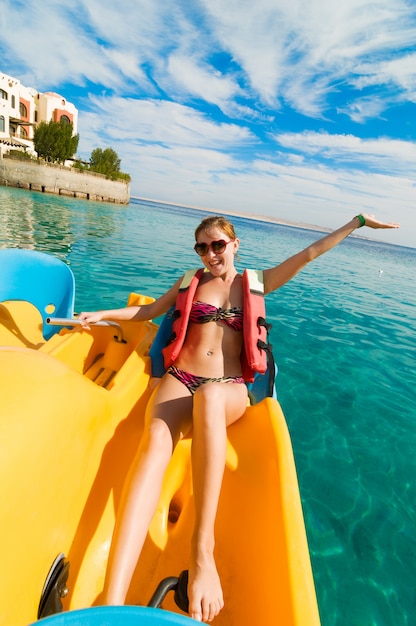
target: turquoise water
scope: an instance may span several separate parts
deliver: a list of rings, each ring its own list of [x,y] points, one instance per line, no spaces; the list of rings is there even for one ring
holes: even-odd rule
[[[416,567],[416,434],[415,359],[416,303],[415,284],[416,250],[350,238],[339,247],[311,264],[297,278],[267,299],[268,317],[273,324],[272,341],[279,369],[278,393],[292,437],[318,598],[323,626],[402,626],[416,623],[415,571]],[[134,201],[127,207],[87,202],[0,187],[0,247],[15,246],[50,252],[68,263],[76,276],[76,311],[123,305],[132,290],[158,297],[185,269],[199,264],[193,249],[193,231],[204,214],[190,209]],[[319,237],[320,233],[233,217],[241,241],[240,267],[266,267],[276,264]]]

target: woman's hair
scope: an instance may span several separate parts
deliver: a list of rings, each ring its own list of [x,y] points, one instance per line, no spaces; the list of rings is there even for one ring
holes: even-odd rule
[[[213,228],[218,228],[221,230],[232,240],[236,239],[236,235],[235,230],[233,224],[229,220],[222,216],[211,216],[203,219],[195,231],[195,240],[197,240],[199,233],[202,231],[206,232]]]

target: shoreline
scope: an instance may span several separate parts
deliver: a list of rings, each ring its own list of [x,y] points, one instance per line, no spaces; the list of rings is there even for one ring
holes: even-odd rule
[[[183,208],[220,215],[228,215],[250,220],[276,224],[320,232],[331,232],[331,229],[306,223],[289,221],[282,218],[276,218],[253,213],[244,213],[240,211],[236,211],[231,209],[219,211],[215,209],[207,207],[202,207],[190,205],[180,204],[173,202],[159,200],[152,198],[147,198],[136,196],[131,196],[131,199],[174,207]]]
[[[157,200],[152,198],[147,198],[136,196],[131,196],[131,200],[135,200],[174,207],[183,208],[219,215],[232,216],[259,222],[268,223],[289,227],[307,230],[322,233],[330,233],[336,230],[327,227],[319,226],[301,222],[295,222],[278,218],[251,213],[251,214],[233,210],[219,211],[211,208],[180,204],[173,202]],[[348,237],[353,237],[359,239],[369,241],[373,241],[377,243],[387,243],[382,241],[358,234],[353,233]],[[389,245],[399,245],[397,244],[386,244]]]

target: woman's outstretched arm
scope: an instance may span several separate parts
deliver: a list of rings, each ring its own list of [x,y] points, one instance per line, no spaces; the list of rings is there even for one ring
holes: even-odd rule
[[[157,317],[163,314],[175,303],[181,279],[179,279],[166,293],[152,303],[139,306],[131,306],[118,309],[104,310],[93,312],[83,312],[79,314],[78,319],[82,321],[84,326],[88,329],[88,324],[105,320],[120,321],[146,321]]]
[[[386,223],[379,221],[372,215],[360,214],[343,226],[313,243],[303,250],[284,261],[277,266],[264,271],[264,275],[265,293],[269,293],[277,289],[289,281],[304,267],[319,256],[335,247],[356,229],[364,225],[374,229],[386,229],[397,228],[401,225],[397,223]]]

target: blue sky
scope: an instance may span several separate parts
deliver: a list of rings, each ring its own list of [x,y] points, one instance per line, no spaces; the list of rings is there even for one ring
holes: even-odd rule
[[[223,211],[227,210],[334,228],[362,210],[387,221],[401,221],[400,231],[365,231],[366,235],[394,243],[416,247],[416,3],[412,0],[255,0],[118,0],[73,0],[68,4],[55,0],[3,0],[0,16],[0,70],[41,91],[55,90],[79,108],[79,156],[87,160],[95,147],[112,147],[122,159],[122,170],[132,175],[131,195]]]

